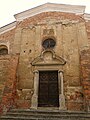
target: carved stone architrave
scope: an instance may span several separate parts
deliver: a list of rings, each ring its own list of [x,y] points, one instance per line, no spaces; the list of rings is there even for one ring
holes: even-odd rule
[[[61,69],[60,70],[57,68],[60,68],[60,66],[64,65],[66,62],[64,59],[56,55],[55,52],[54,52],[50,50],[47,50],[45,51],[38,57],[33,60],[31,64],[37,68],[34,72],[35,76],[34,74],[34,93],[32,97],[31,108],[36,109],[38,108],[38,96],[39,80],[39,71],[41,71],[46,70],[44,71],[53,70],[57,70],[58,72],[58,78],[59,94],[59,110],[66,110],[65,101],[65,99],[63,87],[63,73]]]

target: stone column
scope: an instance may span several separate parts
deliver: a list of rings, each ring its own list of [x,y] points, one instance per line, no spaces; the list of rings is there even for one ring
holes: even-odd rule
[[[34,71],[34,75],[35,73],[34,78],[34,93],[32,97],[31,106],[31,108],[36,109],[37,109],[38,105],[38,91],[39,79],[39,72],[38,71]]]
[[[59,85],[59,110],[66,110],[65,101],[64,91],[63,82],[63,72],[61,71],[58,72]]]

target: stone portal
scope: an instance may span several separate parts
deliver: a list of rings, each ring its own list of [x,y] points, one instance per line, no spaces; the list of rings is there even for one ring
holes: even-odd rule
[[[63,88],[63,65],[65,65],[66,61],[61,57],[57,56],[53,50],[48,49],[44,51],[43,51],[41,55],[40,56],[35,58],[33,62],[30,64],[35,67],[34,74],[34,93],[32,97],[31,109],[32,108],[37,109],[39,107],[57,107],[61,110],[65,110],[66,109],[65,104],[65,100]]]

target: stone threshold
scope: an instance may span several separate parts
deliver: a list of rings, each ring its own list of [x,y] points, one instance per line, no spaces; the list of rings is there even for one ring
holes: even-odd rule
[[[48,110],[53,111],[55,110],[59,111],[59,107],[38,107],[37,110]]]

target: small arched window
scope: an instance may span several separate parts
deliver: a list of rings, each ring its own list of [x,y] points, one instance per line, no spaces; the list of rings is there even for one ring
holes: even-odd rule
[[[0,45],[0,55],[7,55],[8,54],[8,50],[7,46],[3,45]]]
[[[54,48],[56,44],[56,41],[51,38],[47,38],[49,39],[45,39],[42,44],[42,45],[45,49],[50,48]]]

